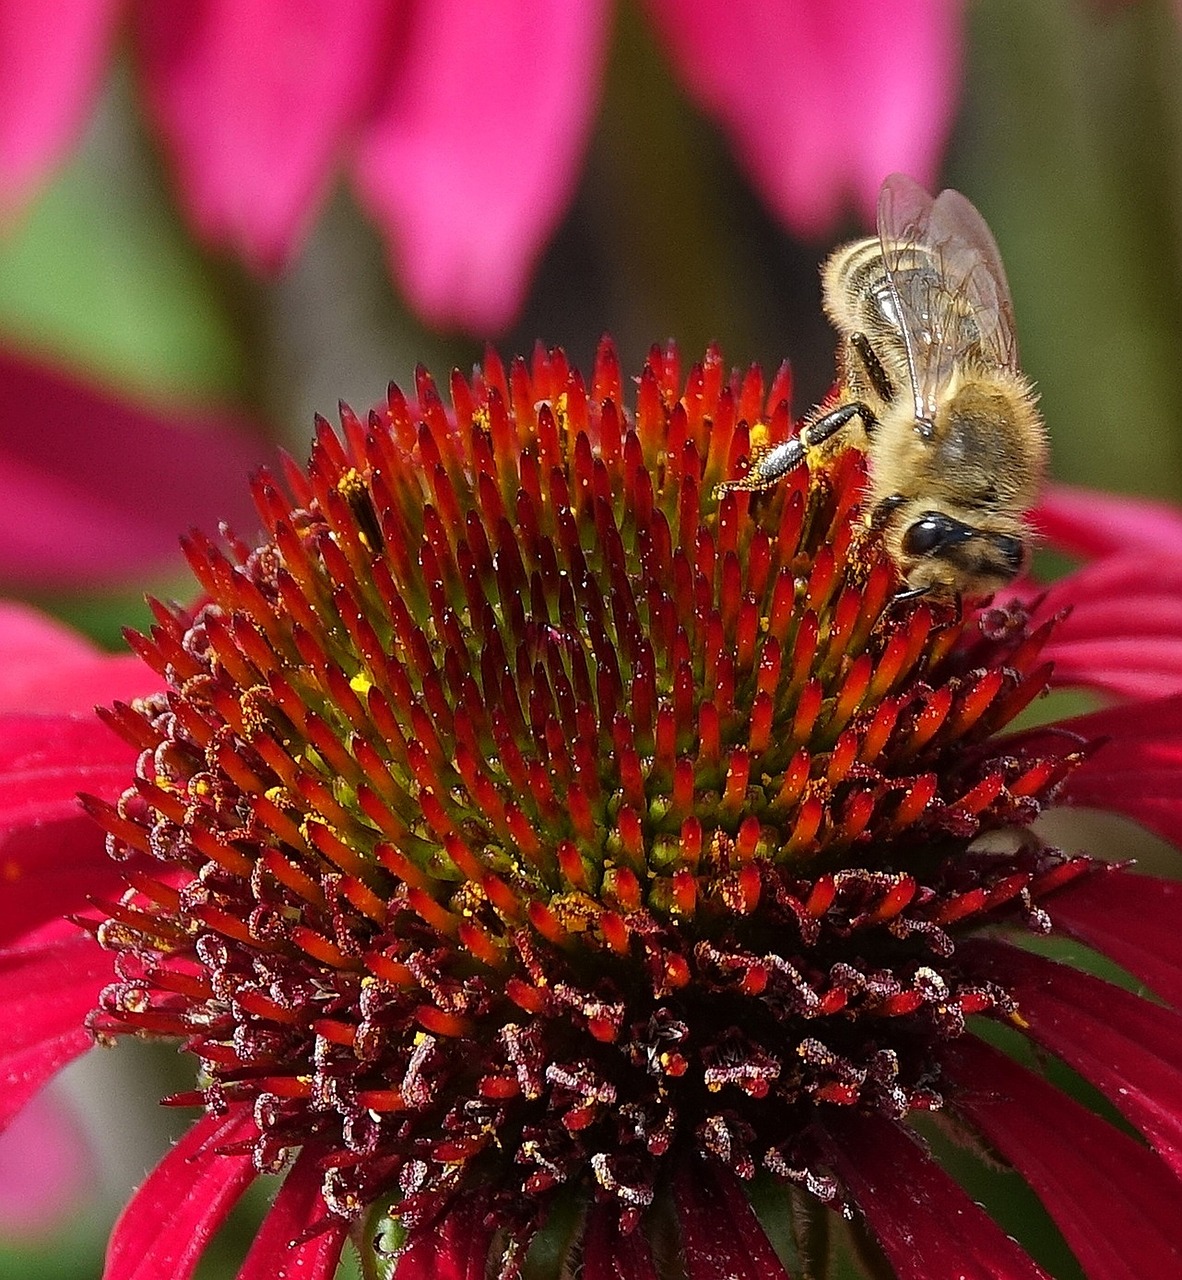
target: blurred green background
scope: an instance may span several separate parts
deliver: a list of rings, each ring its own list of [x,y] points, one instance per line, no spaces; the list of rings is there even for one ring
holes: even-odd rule
[[[941,181],[966,193],[987,218],[1002,249],[1016,303],[1024,367],[1039,385],[1059,480],[1182,500],[1182,407],[1178,389],[1182,324],[1182,41],[1176,8],[1165,0],[1128,4],[1057,0],[977,0],[968,7],[965,83]],[[0,244],[0,341],[162,407],[229,403],[254,411],[298,457],[305,453],[314,409],[331,416],[340,397],[362,408],[379,399],[391,377],[406,386],[418,361],[441,374],[479,358],[481,342],[423,329],[391,286],[377,235],[339,188],[300,256],[280,279],[261,283],[233,262],[203,255],[182,224],[160,159],[136,111],[131,71],[124,64],[112,75],[80,149]],[[585,367],[602,332],[616,335],[625,371],[637,369],[649,344],[675,335],[688,357],[716,338],[732,363],[794,361],[798,413],[824,394],[832,377],[833,339],[821,315],[817,266],[835,242],[867,230],[851,220],[820,241],[800,243],[787,236],[751,191],[720,133],[688,103],[641,12],[626,2],[618,7],[604,100],[576,199],[541,261],[523,317],[495,343],[504,354],[530,350],[535,338],[562,345]],[[137,1099],[167,1091],[174,1058],[125,1045],[71,1076],[71,1089],[85,1093],[103,1144],[99,1199],[56,1238],[0,1248],[0,1276],[96,1277],[110,1217],[183,1119],[162,1113],[150,1132]],[[145,617],[136,594],[40,599],[102,639]],[[1048,1233],[1045,1264],[1067,1277],[1073,1265]],[[215,1253],[201,1268],[206,1280],[234,1273]],[[249,1212],[228,1230],[250,1231]]]

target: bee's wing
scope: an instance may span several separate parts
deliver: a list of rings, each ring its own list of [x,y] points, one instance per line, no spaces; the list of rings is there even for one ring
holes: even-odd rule
[[[997,245],[982,216],[961,193],[947,190],[934,198],[905,174],[893,174],[884,181],[878,203],[878,231],[888,277],[898,302],[899,323],[907,354],[917,419],[933,422],[940,389],[947,384],[958,362],[970,357],[1003,368],[1017,369],[1017,349],[1012,300]]]

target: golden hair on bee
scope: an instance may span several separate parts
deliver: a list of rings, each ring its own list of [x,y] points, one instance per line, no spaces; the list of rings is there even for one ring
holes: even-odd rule
[[[981,215],[965,197],[948,189],[935,198],[904,174],[888,176],[879,194],[878,235],[836,249],[822,269],[823,305],[839,336],[837,395],[808,415],[799,436],[756,455],[746,477],[720,485],[718,490],[764,490],[799,465],[852,445],[868,455],[867,519],[878,531],[908,590],[948,598],[987,596],[1011,581],[1026,562],[1030,533],[1025,519],[1036,497],[1047,458],[1046,438],[1033,387],[1019,368],[1011,297],[997,246]]]

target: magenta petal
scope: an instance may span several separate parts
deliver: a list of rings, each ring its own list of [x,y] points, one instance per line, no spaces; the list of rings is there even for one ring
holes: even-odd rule
[[[50,586],[92,589],[180,565],[177,532],[194,525],[213,529],[223,518],[247,535],[259,525],[243,479],[270,454],[258,433],[230,416],[216,420],[154,412],[9,354],[0,354],[0,492],[6,516],[0,543],[0,580],[40,589]]]
[[[1141,980],[1162,998],[1182,1009],[1182,883],[1109,868],[1075,880],[1042,903],[1057,928],[1106,955]]]
[[[480,1199],[470,1197],[460,1201],[447,1210],[441,1220],[437,1220],[412,1233],[395,1271],[395,1280],[483,1280],[495,1222],[485,1222],[486,1207]]]
[[[650,1249],[642,1230],[638,1228],[626,1235],[619,1230],[619,1214],[607,1205],[597,1205],[590,1208],[583,1239],[583,1280],[659,1280]]]
[[[1048,487],[1034,515],[1036,525],[1040,532],[1059,548],[1088,557],[1124,552],[1142,551],[1152,554],[1182,554],[1182,511],[1171,504],[1144,499],[1123,498],[1101,491],[1056,484]]]
[[[137,7],[137,31],[150,107],[178,170],[183,200],[198,231],[211,242],[237,249],[253,267],[270,271],[282,265],[306,232],[347,143],[371,102],[389,51],[391,18],[400,6],[392,0],[192,0],[182,4],[163,4],[148,0]]]
[[[53,6],[51,18],[43,0],[6,0],[0,19],[0,217],[11,214],[74,141],[81,129],[98,84],[120,0],[74,0]]]
[[[115,799],[130,783],[136,752],[94,716],[0,715],[0,833],[49,821],[77,817],[81,812],[75,795],[82,790],[106,799]]]
[[[1056,728],[1079,735],[1086,740],[1110,739],[1067,778],[1058,801],[1124,814],[1176,844],[1182,845],[1182,790],[1178,783],[1182,762],[1182,694],[1114,707],[1061,722]]]
[[[1182,1217],[1178,1214],[1179,1183],[1156,1155],[1008,1057],[968,1035],[948,1046],[943,1057],[951,1076],[962,1086],[953,1104],[1022,1175],[1038,1195],[1091,1280],[1142,1280],[1146,1277],[1182,1275]]]
[[[0,874],[5,884],[0,896],[0,945],[8,944],[49,921],[85,911],[94,898],[116,899],[126,887],[125,869],[106,855],[103,832],[91,818],[80,814],[74,818],[26,827],[0,834]]]
[[[872,225],[879,187],[885,174],[902,169],[931,186],[951,122],[959,86],[960,6],[940,0],[910,0],[885,6],[876,0],[800,0],[770,4],[762,0],[701,0],[691,5],[672,0],[649,0],[648,7],[680,71],[685,88],[721,123],[770,207],[792,230],[813,236],[831,226],[850,195]],[[848,70],[857,66],[857,90],[851,93]]]
[[[955,1277],[960,1280],[1049,1280],[1045,1272],[1030,1259],[899,1125],[880,1116],[853,1112],[839,1114],[835,1113],[825,1124],[833,1139],[829,1145],[839,1175],[847,1185],[900,1280],[933,1280],[937,1277]]]
[[[1026,1035],[1061,1058],[1104,1093],[1129,1122],[1138,1128],[1176,1174],[1182,1175],[1182,1016],[1087,974],[1002,943],[975,940],[961,945],[957,954],[981,976],[1002,983],[1016,999]]]
[[[772,1248],[749,1203],[729,1172],[712,1168],[700,1161],[681,1165],[674,1177],[672,1195],[679,1222],[687,1280],[714,1280],[722,1275],[734,1280],[789,1280],[788,1274]]]
[[[256,1177],[250,1151],[220,1154],[219,1149],[254,1138],[258,1133],[249,1109],[239,1107],[222,1116],[203,1114],[149,1175],[122,1212],[109,1241],[103,1280],[184,1280],[191,1276],[203,1251],[235,1203]]]
[[[317,1162],[317,1153],[305,1149],[288,1173],[238,1275],[236,1280],[272,1280],[285,1276],[300,1280],[333,1280],[348,1230],[348,1221],[330,1214],[321,1195],[322,1174]],[[309,1239],[301,1239],[309,1229],[327,1218],[328,1227]]]
[[[94,1175],[94,1162],[91,1150],[71,1110],[57,1098],[43,1094],[31,1100],[0,1135],[0,1234],[41,1234],[60,1224],[64,1226],[66,1215],[77,1207]]]
[[[1129,698],[1149,698],[1182,691],[1182,558],[1139,551],[1134,554],[1105,556],[1052,585],[1036,615],[1037,620],[1069,607],[1071,613],[1057,625],[1042,655],[1056,663],[1052,681],[1057,685],[1082,685]]]
[[[397,275],[415,308],[431,323],[485,333],[501,329],[519,310],[533,263],[571,198],[593,116],[605,49],[609,10],[605,0],[554,0],[526,5],[516,0],[488,0],[476,10],[467,0],[425,0],[416,6],[388,98],[363,135],[356,169],[362,201],[385,234]]]
[[[37,943],[0,952],[0,1007],[5,1011],[0,1030],[0,1128],[62,1067],[90,1047],[92,1042],[83,1022],[95,1005],[104,986],[113,980],[113,959],[91,937],[63,924],[58,932]]]
[[[22,711],[43,713],[66,712],[90,713],[96,704],[130,700],[160,689],[163,681],[133,654],[106,655],[64,625],[30,607],[12,602],[0,602],[0,712]]]

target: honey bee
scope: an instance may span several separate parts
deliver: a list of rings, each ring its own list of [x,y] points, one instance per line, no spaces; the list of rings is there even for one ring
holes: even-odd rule
[[[1029,535],[1025,517],[1035,501],[1048,448],[1032,385],[1019,369],[1011,296],[996,243],[981,215],[962,194],[948,189],[934,198],[905,174],[886,178],[878,201],[877,235],[837,249],[822,269],[824,309],[839,334],[837,395],[809,414],[799,436],[756,455],[746,477],[720,485],[718,491],[767,489],[802,463],[852,445],[867,453],[869,478],[866,512],[908,589],[902,594],[954,599],[987,596],[1011,581],[1025,564]]]

